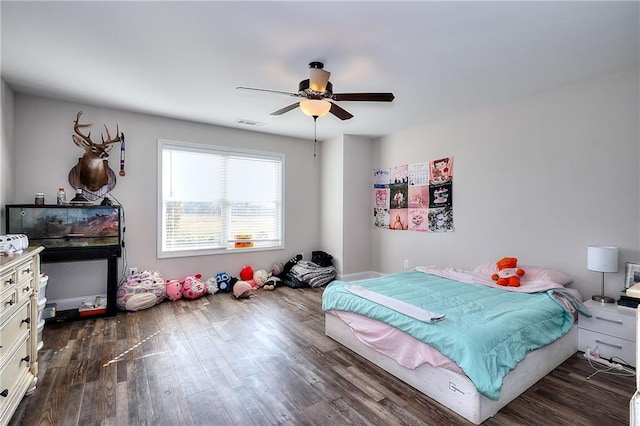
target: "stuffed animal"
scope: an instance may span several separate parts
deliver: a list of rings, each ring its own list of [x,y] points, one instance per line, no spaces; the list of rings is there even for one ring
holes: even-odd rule
[[[166,296],[166,286],[165,281],[158,271],[148,271],[146,270],[140,273],[131,275],[118,287],[116,298],[116,307],[121,310],[135,311],[148,308],[163,301]]]
[[[263,287],[263,286],[270,276],[266,271],[261,269],[254,272],[253,276],[253,280],[257,286],[258,287]]]
[[[269,291],[274,290],[278,282],[282,281],[281,280],[280,278],[274,276],[270,276],[267,280],[262,287],[263,290],[267,290]]]
[[[182,295],[184,298],[193,300],[204,296],[207,292],[207,287],[201,279],[201,274],[196,274],[193,276],[188,276],[181,282],[182,286]]]
[[[499,285],[505,286],[518,287],[521,285],[520,281],[520,277],[524,275],[525,271],[522,269],[517,267],[517,263],[518,259],[514,257],[505,257],[496,262],[498,272],[493,274],[491,278]]]
[[[226,292],[230,292],[232,291],[233,281],[232,283],[232,278],[228,273],[224,272],[221,272],[217,274],[215,278],[218,286],[219,292],[223,293]]]
[[[236,299],[245,298],[249,298],[251,295],[252,288],[251,284],[245,281],[237,281],[233,286],[233,293],[236,298]]]
[[[277,276],[276,277],[280,276],[284,268],[284,265],[280,262],[276,262],[272,265],[270,273],[272,277],[273,276]]]
[[[182,284],[177,280],[173,279],[166,282],[166,293],[168,298],[173,301],[177,300],[182,298]]]
[[[210,278],[205,282],[205,284],[207,288],[207,294],[212,294],[212,295],[218,292],[219,290],[218,284],[215,276]]]
[[[247,281],[254,279],[253,278],[254,272],[252,267],[248,265],[244,265],[239,274],[240,280]]]

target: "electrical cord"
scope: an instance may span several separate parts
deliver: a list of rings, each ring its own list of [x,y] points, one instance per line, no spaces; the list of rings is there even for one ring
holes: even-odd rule
[[[633,377],[636,373],[634,369],[623,359],[619,357],[612,357],[610,358],[600,357],[598,350],[598,346],[596,346],[592,352],[589,347],[585,353],[585,357],[592,368],[596,371],[587,377],[587,381],[599,373],[605,373],[611,375],[618,376]],[[594,364],[593,359],[602,359],[612,365],[603,368]],[[595,361],[598,365],[605,365],[599,363]]]
[[[122,252],[122,269],[121,278],[119,282],[120,286],[126,279],[127,274],[126,273],[128,265],[127,254],[127,250],[125,242],[126,223],[125,210],[124,205],[117,199],[113,193],[109,193],[104,196],[105,198],[109,197],[114,199],[121,208],[122,226],[122,238],[121,242]]]

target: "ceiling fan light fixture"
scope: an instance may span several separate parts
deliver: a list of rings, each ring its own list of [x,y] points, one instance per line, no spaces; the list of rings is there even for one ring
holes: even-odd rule
[[[321,117],[325,115],[330,111],[331,107],[331,103],[325,100],[317,99],[308,99],[300,102],[299,106],[303,113],[311,117]]]

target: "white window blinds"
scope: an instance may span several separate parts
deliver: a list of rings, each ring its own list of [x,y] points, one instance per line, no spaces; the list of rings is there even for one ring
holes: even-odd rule
[[[282,248],[283,238],[283,215],[282,208],[284,155],[278,154],[234,150],[227,148],[198,145],[160,140],[159,145],[159,232],[158,257],[187,256],[242,250]]]

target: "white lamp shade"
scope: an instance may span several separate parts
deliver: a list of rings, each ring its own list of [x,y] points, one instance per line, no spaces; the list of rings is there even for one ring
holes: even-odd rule
[[[303,113],[309,116],[314,117],[321,117],[325,115],[330,111],[331,107],[331,103],[325,100],[315,99],[308,99],[300,102],[299,106]]]
[[[587,268],[592,271],[612,273],[618,272],[618,247],[602,246],[588,246],[587,261]]]

